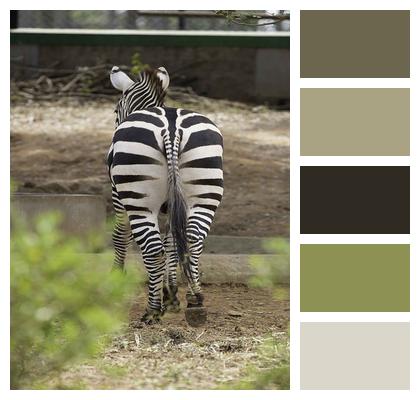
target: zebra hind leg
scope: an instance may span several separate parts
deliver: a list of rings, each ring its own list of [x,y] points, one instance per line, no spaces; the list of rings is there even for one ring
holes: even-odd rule
[[[166,258],[163,243],[161,239],[158,225],[157,216],[152,214],[144,215],[130,215],[130,224],[134,239],[141,250],[144,265],[148,274],[148,302],[145,314],[140,318],[140,323],[151,324],[159,322],[163,313],[162,296],[163,287],[166,262]]]
[[[180,302],[177,296],[178,289],[177,282],[177,267],[179,262],[175,244],[171,233],[168,233],[164,239],[164,244],[166,255],[166,276],[165,283],[163,289],[163,302],[165,311],[170,312],[180,312]]]
[[[184,262],[183,268],[186,273],[189,285],[189,288],[186,295],[187,305],[185,312],[186,321],[190,326],[197,327],[204,325],[207,319],[207,310],[204,306],[204,297],[202,293],[199,274],[199,259],[202,253],[204,240],[203,238],[198,239],[194,238],[189,238],[189,255]],[[186,265],[187,262],[189,266]]]

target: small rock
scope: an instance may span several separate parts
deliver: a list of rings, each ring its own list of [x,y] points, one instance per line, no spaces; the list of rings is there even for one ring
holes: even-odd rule
[[[241,317],[242,315],[243,314],[239,312],[234,310],[230,310],[228,313],[229,316],[236,317]]]

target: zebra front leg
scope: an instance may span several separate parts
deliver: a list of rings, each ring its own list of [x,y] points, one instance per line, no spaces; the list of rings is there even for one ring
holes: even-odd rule
[[[133,239],[130,227],[124,206],[123,206],[114,187],[112,190],[112,200],[116,215],[112,238],[114,249],[114,260],[113,267],[114,269],[124,271],[124,267],[127,250]]]
[[[159,249],[156,249],[151,252],[143,251],[143,261],[148,274],[149,281],[148,284],[148,303],[145,314],[142,316],[141,321],[150,324],[160,321],[160,317],[163,315],[164,309],[162,301],[163,286],[165,267],[166,261],[163,246]]]
[[[166,268],[165,281],[163,289],[163,302],[165,311],[172,312],[180,312],[180,302],[177,296],[178,289],[177,282],[177,267],[179,262],[175,243],[172,234],[169,232],[165,237],[163,241],[166,255]]]
[[[129,224],[125,220],[125,216],[117,215],[116,220],[113,232],[112,237],[114,248],[114,259],[113,268],[124,271],[124,267],[127,250],[132,241],[132,236]]]

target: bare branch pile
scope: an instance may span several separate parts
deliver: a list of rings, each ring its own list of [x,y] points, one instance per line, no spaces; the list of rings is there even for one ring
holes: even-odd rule
[[[39,100],[51,100],[62,97],[110,98],[115,97],[116,93],[109,84],[109,71],[113,66],[106,64],[89,67],[78,67],[74,70],[68,69],[40,68],[29,67],[38,78],[27,80],[12,80],[11,85],[11,95],[13,101],[26,99]]]
[[[59,98],[69,98],[104,99],[115,100],[119,95],[109,83],[109,72],[112,68],[112,64],[103,64],[95,66],[89,67],[84,66],[71,69],[39,68],[18,66],[22,68],[33,70],[35,78],[27,80],[11,80],[11,99],[15,102],[31,100],[56,100]],[[197,95],[190,87],[183,87],[171,86],[169,92],[169,99],[187,103],[196,103],[204,101],[202,97]],[[127,72],[131,70],[129,66],[119,67]]]

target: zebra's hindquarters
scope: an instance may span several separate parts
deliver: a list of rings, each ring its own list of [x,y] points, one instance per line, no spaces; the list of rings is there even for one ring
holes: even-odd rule
[[[145,266],[149,276],[149,293],[148,312],[160,312],[162,305],[162,291],[165,268],[164,246],[159,232],[158,215],[163,204],[168,202],[169,219],[178,229],[171,229],[174,239],[184,238],[187,243],[183,250],[178,248],[179,259],[188,278],[189,290],[187,295],[188,307],[198,308],[202,307],[203,299],[201,292],[198,268],[198,262],[202,252],[204,240],[209,232],[214,216],[223,194],[223,168],[222,164],[223,142],[221,133],[209,119],[199,114],[181,109],[165,108],[154,108],[131,113],[116,130],[109,158],[110,176],[114,188],[128,216],[133,237],[141,249]],[[176,267],[176,254],[175,261],[169,265]],[[185,213],[179,213],[181,208]],[[188,255],[183,257],[181,253]]]

